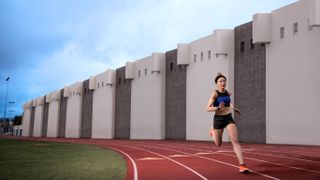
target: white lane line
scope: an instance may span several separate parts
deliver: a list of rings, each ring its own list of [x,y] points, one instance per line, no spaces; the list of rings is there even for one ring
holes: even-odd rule
[[[216,154],[216,152],[209,152],[211,153],[207,152],[200,152],[198,153],[193,154],[196,155],[203,155]]]
[[[217,153],[222,152],[220,153],[225,152],[233,152],[233,150],[220,150],[216,151]]]
[[[248,154],[253,154],[265,156],[279,158],[288,159],[300,161],[304,161],[307,162],[320,164],[320,162],[312,160],[299,158],[293,157],[289,157],[280,155],[276,155],[264,153],[251,152],[243,151],[244,152]]]
[[[299,149],[295,148],[291,148],[281,147],[280,151],[279,148],[280,147],[271,146],[273,147],[261,148],[263,150],[267,150],[269,152],[274,153],[278,153],[278,152],[291,155],[293,154],[296,155],[301,155],[303,156],[308,155],[320,157],[320,153],[319,150],[312,151],[308,150]],[[298,148],[300,148],[299,146]],[[303,146],[302,148],[304,148]],[[311,148],[313,148],[312,146]],[[276,150],[277,149],[279,150]]]
[[[201,179],[208,180],[207,178],[203,176],[199,173],[191,168],[177,161],[176,161],[173,159],[158,153],[150,151],[145,149],[132,146],[126,145],[121,145],[124,146],[128,147],[130,148],[142,150],[156,155],[166,159],[175,163],[187,169],[201,178]]]
[[[294,169],[310,172],[318,174],[320,174],[320,171],[314,170],[292,166],[287,165],[265,160],[254,158],[246,156],[245,158],[247,159],[251,159],[251,160],[263,162],[272,164],[285,167],[289,168]],[[173,146],[175,147],[179,147],[189,149],[199,150],[206,151],[209,153],[215,151],[209,151],[201,149],[193,148],[178,146]],[[216,153],[228,156],[236,157],[237,156],[233,155],[226,154],[222,152],[216,151],[218,152],[214,152]],[[245,152],[249,154],[255,154],[253,153],[249,152]],[[270,155],[268,156],[275,157],[277,156]],[[284,158],[290,159],[291,158],[283,157]],[[305,159],[301,159],[299,160],[303,160]],[[304,161],[309,161],[307,160],[306,160]]]
[[[190,157],[190,156],[182,154],[176,154],[168,156],[169,157]]]
[[[257,149],[255,148],[242,148],[242,151],[251,151],[249,152],[253,151],[257,151]]]
[[[104,147],[106,147],[117,151],[123,154],[129,158],[133,166],[134,174],[134,180],[138,180],[138,173],[136,164],[132,158],[126,153],[116,148],[104,145]]]
[[[164,158],[152,157],[147,157],[143,158],[136,159],[137,161],[141,161],[152,160],[164,160]]]
[[[238,166],[225,162],[210,158],[198,155],[193,156],[196,157],[207,160],[216,162],[230,166],[237,168],[238,168]],[[176,152],[188,155],[192,155],[192,154],[185,152],[172,149],[155,146],[145,145],[140,144],[143,146],[151,147],[161,149],[165,149],[167,150]],[[272,179],[277,180],[281,180],[277,178],[269,175],[258,172],[250,169],[250,172],[266,177]]]
[[[244,158],[249,159],[256,161],[264,162],[272,164],[281,166],[289,168],[296,169],[300,170],[314,173],[319,174],[320,174],[320,172],[315,170],[313,170],[302,168],[291,166],[286,165],[274,162],[263,160],[255,158],[247,157],[247,156]],[[194,148],[184,147],[180,145],[181,146],[174,146],[170,145],[173,147],[177,147],[184,148],[188,149],[205,151],[209,153],[215,151],[211,151],[200,149]],[[231,155],[219,152],[215,152],[217,153],[228,156],[236,157],[235,155]],[[198,147],[197,145],[196,147]]]
[[[314,173],[319,174],[320,174],[320,171],[313,170],[302,168],[297,167],[293,166],[290,166],[274,162],[264,160],[255,158],[253,158],[246,156],[245,159],[251,159],[251,160],[263,162],[272,164],[285,167],[289,168],[294,169],[305,171]],[[233,157],[237,157],[235,155],[231,155],[223,153],[218,153],[220,154]]]

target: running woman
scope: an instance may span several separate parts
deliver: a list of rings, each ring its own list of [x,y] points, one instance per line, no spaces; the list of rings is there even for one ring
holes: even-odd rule
[[[239,172],[244,173],[242,172],[247,172],[250,170],[246,166],[244,162],[241,147],[238,140],[238,135],[237,128],[233,119],[232,114],[233,110],[240,114],[240,111],[232,105],[230,95],[231,95],[226,89],[227,82],[227,78],[219,72],[215,78],[215,83],[217,86],[217,90],[212,91],[207,107],[207,112],[215,112],[214,119],[214,126],[210,130],[210,135],[212,136],[214,143],[218,146],[220,146],[222,141],[222,135],[225,127],[228,134],[231,142],[233,146],[233,149],[238,159],[239,163]]]

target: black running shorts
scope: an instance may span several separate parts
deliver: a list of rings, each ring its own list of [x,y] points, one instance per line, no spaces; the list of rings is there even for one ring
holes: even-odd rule
[[[222,129],[226,127],[227,125],[232,123],[235,124],[234,120],[233,119],[231,112],[230,114],[224,115],[215,115],[214,118],[214,129]]]

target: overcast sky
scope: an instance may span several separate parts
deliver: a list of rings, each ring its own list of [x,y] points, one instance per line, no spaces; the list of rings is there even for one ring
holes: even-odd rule
[[[15,102],[8,105],[7,116],[21,115],[23,110],[22,106],[25,102],[72,84],[77,81],[82,81],[102,72],[109,68],[114,69],[124,66],[126,61],[134,61],[150,55],[154,52],[165,52],[176,48],[178,43],[188,43],[212,33],[214,29],[225,29],[232,28],[252,20],[252,15],[256,13],[270,12],[291,3],[297,0],[154,0],[0,0],[0,116],[3,118],[7,84],[6,78],[10,76],[8,102]]]

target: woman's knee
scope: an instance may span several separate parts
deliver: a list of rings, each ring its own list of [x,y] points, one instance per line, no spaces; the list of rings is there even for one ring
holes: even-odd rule
[[[232,144],[239,144],[239,141],[237,137],[231,137],[230,140]]]

